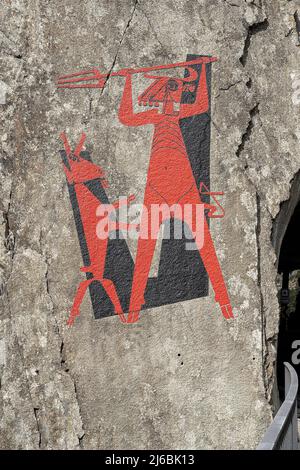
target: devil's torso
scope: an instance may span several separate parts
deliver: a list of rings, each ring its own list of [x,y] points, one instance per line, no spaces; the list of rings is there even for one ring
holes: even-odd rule
[[[164,202],[171,204],[177,203],[192,187],[196,185],[179,124],[179,116],[174,116],[162,115],[160,119],[155,123],[152,147],[147,179],[147,186],[149,186],[159,194]]]

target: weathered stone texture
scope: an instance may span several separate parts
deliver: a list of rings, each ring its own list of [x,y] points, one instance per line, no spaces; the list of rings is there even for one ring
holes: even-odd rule
[[[273,223],[283,201],[289,199],[291,182],[300,167],[299,138],[299,106],[293,104],[292,74],[300,74],[299,49],[294,17],[297,2],[284,0],[161,0],[74,0],[3,0],[0,7],[0,85],[5,91],[5,103],[0,104],[1,139],[0,330],[0,447],[28,449],[127,448],[255,448],[271,418],[271,399],[278,318],[275,280],[276,258],[271,242]],[[228,322],[222,318],[211,289],[209,297],[150,310],[143,313],[138,324],[125,327],[114,317],[94,321],[88,295],[84,301],[80,317],[73,328],[68,329],[66,322],[77,284],[82,278],[79,268],[82,262],[65,179],[59,156],[61,144],[57,136],[64,128],[74,143],[83,129],[88,134],[87,146],[93,153],[93,159],[107,170],[111,198],[136,192],[142,202],[151,132],[150,128],[125,128],[118,122],[117,109],[122,90],[122,78],[109,79],[104,90],[56,91],[55,80],[58,75],[94,66],[110,71],[123,67],[144,66],[184,60],[187,53],[212,54],[220,59],[213,67],[212,106],[213,118],[211,156],[212,188],[225,191],[226,218],[211,222],[212,232],[237,318]]]

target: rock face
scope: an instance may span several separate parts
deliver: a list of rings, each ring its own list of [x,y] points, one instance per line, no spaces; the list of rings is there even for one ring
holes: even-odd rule
[[[300,167],[299,144],[300,133],[298,89],[300,73],[297,2],[284,0],[191,0],[187,1],[117,0],[105,1],[13,0],[2,2],[0,36],[1,201],[0,302],[0,447],[6,449],[105,449],[141,448],[208,449],[255,448],[271,419],[277,330],[279,314],[276,293],[276,257],[288,218],[297,200],[297,173]],[[218,56],[212,73],[211,188],[224,191],[225,219],[211,219],[210,228],[236,317],[228,321],[222,317],[211,287],[209,296],[143,311],[139,322],[124,326],[115,315],[95,321],[88,294],[84,299],[79,317],[71,329],[66,322],[78,283],[84,278],[79,269],[82,262],[66,181],[59,153],[62,148],[58,135],[64,129],[74,145],[83,130],[87,135],[87,148],[92,152],[94,161],[104,166],[110,178],[110,196],[127,195],[134,189],[142,203],[152,129],[123,127],[116,116],[124,79],[109,77],[103,90],[57,90],[55,82],[58,75],[96,66],[110,72],[125,67],[147,66],[183,61],[188,53]]]

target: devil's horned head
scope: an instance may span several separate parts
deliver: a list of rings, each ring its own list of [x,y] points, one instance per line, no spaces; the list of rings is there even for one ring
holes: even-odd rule
[[[192,92],[196,89],[194,83],[197,78],[197,73],[193,68],[189,67],[188,69],[189,73],[188,77],[180,78],[174,78],[150,75],[145,73],[144,77],[154,80],[146,90],[138,96],[138,104],[141,106],[151,106],[158,107],[162,102],[163,106],[161,111],[166,114],[176,114],[173,105],[181,102],[181,98],[182,92],[187,91]]]

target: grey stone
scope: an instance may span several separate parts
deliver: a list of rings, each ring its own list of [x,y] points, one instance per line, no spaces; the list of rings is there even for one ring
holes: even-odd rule
[[[0,447],[6,449],[116,449],[129,448],[210,449],[255,448],[272,418],[272,396],[279,312],[276,295],[276,253],[271,243],[272,229],[281,204],[289,199],[292,182],[300,167],[299,138],[299,108],[292,83],[300,73],[299,49],[294,16],[298,2],[282,0],[191,0],[187,1],[115,0],[106,1],[13,0],[0,6],[0,80],[7,85],[5,102],[0,105],[1,138],[0,333]],[[142,200],[151,135],[151,129],[123,127],[118,121],[117,110],[124,79],[110,77],[104,90],[57,91],[55,81],[58,75],[96,66],[109,72],[123,67],[148,66],[184,60],[187,53],[214,54],[220,59],[213,67],[211,171],[213,188],[224,191],[225,218],[211,222],[211,229],[236,316],[234,320],[223,320],[211,288],[209,297],[144,311],[138,324],[123,326],[116,317],[94,320],[88,295],[84,300],[79,318],[71,329],[66,324],[76,287],[83,276],[79,271],[82,262],[65,179],[59,156],[59,133],[64,129],[74,144],[83,129],[87,134],[87,146],[93,153],[93,160],[107,170],[111,199],[134,192]],[[285,218],[276,233],[282,238]]]

